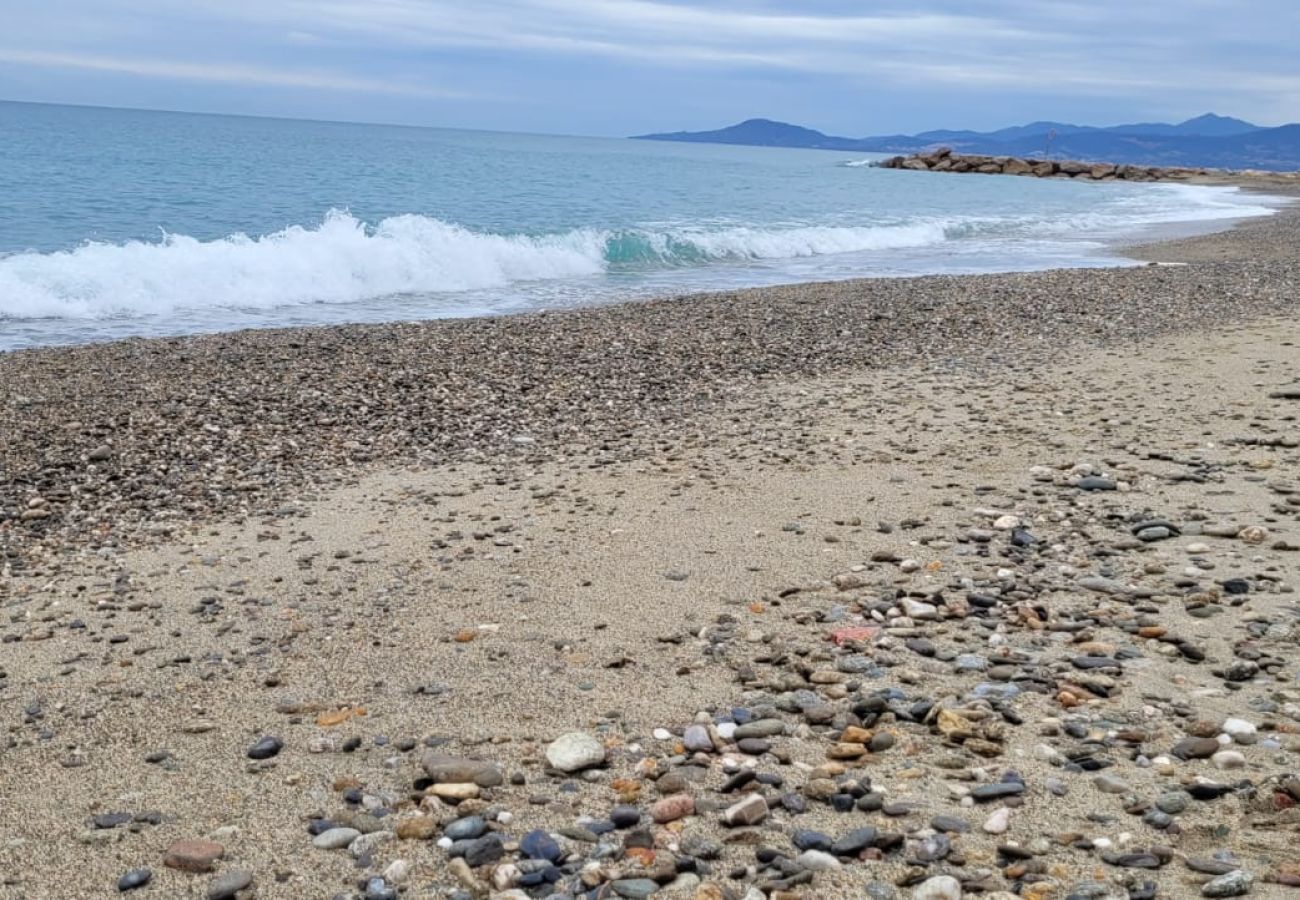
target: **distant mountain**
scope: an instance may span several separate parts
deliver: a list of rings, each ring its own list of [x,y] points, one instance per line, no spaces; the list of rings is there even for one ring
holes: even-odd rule
[[[1103,130],[1115,133],[1161,135],[1208,136],[1233,136],[1261,130],[1260,126],[1238,119],[1208,113],[1175,125],[1159,123],[1144,123],[1109,127]]]
[[[811,129],[757,117],[720,130],[700,132],[680,132],[640,136],[635,139],[703,143],[734,144],[756,146],[809,148],[817,149],[854,150],[859,149],[853,139],[832,137]]]
[[[911,153],[943,145],[960,152],[996,155],[1041,156],[1048,151],[1053,158],[1071,158],[1151,165],[1173,165],[1282,170],[1300,169],[1300,124],[1267,129],[1236,118],[1207,114],[1179,123],[1140,123],[1103,127],[1044,121],[987,132],[963,130],[933,130],[914,135],[887,135],[863,138],[837,137],[807,128],[766,119],[753,119],[715,131],[641,135],[636,139],[888,153]]]

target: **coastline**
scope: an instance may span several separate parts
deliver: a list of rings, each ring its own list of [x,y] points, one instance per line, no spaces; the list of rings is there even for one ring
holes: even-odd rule
[[[1210,235],[1128,248],[1135,258],[1181,265],[805,284],[492,319],[256,331],[0,354],[0,521],[3,753],[0,897],[109,897],[125,871],[150,868],[149,896],[203,896],[216,878],[246,873],[260,898],[361,895],[370,876],[436,896],[480,896],[523,875],[519,840],[533,828],[555,833],[572,869],[633,897],[652,884],[664,898],[817,898],[905,896],[927,881],[1046,899],[1098,882],[1116,898],[1149,881],[1162,896],[1190,896],[1227,871],[1250,870],[1252,897],[1296,897],[1289,774],[1300,768],[1294,586],[1300,581],[1296,403],[1277,395],[1296,383],[1300,209]],[[433,840],[472,812],[502,838],[486,866],[456,865]],[[489,761],[504,778],[430,792],[428,752]],[[605,766],[564,774],[546,758],[552,740],[574,730],[598,735]],[[738,707],[767,725],[741,746],[714,727],[707,749],[685,746],[689,724],[726,719]],[[174,840],[219,844],[215,875],[163,864]],[[314,846],[308,824],[326,821],[368,835],[334,851]],[[588,829],[620,804],[641,809],[641,824],[603,837]],[[761,796],[766,814],[746,828],[719,822],[738,800]],[[864,841],[853,853],[833,855],[802,831]],[[270,759],[247,755],[267,735],[284,743]],[[863,699],[888,688],[906,697],[875,707]],[[764,778],[728,787],[750,766]]]
[[[1293,204],[1268,217],[1241,220],[1219,232],[1152,242],[1118,243],[1111,249],[1138,261],[1212,265],[1210,281],[1169,270],[1091,268],[987,275],[928,276],[804,283],[482,318],[267,329],[20,350],[0,354],[0,426],[9,436],[0,495],[0,551],[59,530],[59,503],[46,504],[50,515],[26,512],[31,492],[41,489],[41,464],[58,480],[85,468],[92,482],[115,470],[138,481],[159,468],[159,454],[183,452],[185,471],[161,480],[162,497],[177,489],[200,515],[274,503],[313,483],[306,471],[347,472],[379,462],[412,463],[563,453],[593,436],[554,427],[576,401],[587,429],[619,431],[623,415],[673,428],[738,388],[778,378],[825,374],[847,369],[922,362],[957,368],[1041,362],[1063,345],[1118,344],[1286,311],[1300,229],[1300,205]],[[207,497],[194,497],[195,481],[212,477],[209,461],[242,442],[254,453],[271,444],[279,457],[264,478],[236,464]],[[281,441],[304,423],[314,425],[327,440],[286,450]],[[208,388],[229,409],[233,431],[206,421],[207,411],[222,415],[216,400],[194,402]],[[519,392],[542,387],[559,378],[541,410],[528,408]],[[352,420],[322,402],[325,389],[362,412]],[[134,540],[169,531],[168,523],[131,523]],[[392,394],[364,399],[366,376],[379,376]],[[433,434],[411,420],[418,415],[454,427]],[[110,421],[131,414],[133,427],[118,435]],[[388,440],[374,441],[364,433],[374,425]],[[1100,305],[1088,302],[1092,290],[1104,290]],[[304,401],[317,418],[302,422]],[[446,385],[419,385],[437,374]],[[248,407],[271,419],[247,419]],[[393,432],[411,440],[403,445],[390,440]],[[165,518],[181,512],[164,504]]]

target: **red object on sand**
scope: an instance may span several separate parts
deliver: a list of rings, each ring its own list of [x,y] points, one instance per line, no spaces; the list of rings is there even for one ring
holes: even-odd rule
[[[857,642],[869,640],[879,633],[880,626],[850,626],[834,630],[828,638],[838,646],[848,642]]]

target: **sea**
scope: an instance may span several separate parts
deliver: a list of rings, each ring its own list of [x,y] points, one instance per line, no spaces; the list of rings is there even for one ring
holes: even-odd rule
[[[0,102],[0,349],[271,327],[483,316],[795,282],[946,273],[979,273],[1130,264],[1113,249],[1118,242],[1221,228],[1240,218],[1268,215],[1282,202],[1225,187],[1111,183],[920,173],[872,168],[873,157],[858,153],[673,143]]]

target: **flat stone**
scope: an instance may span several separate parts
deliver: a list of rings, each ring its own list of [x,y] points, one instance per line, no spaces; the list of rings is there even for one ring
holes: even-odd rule
[[[355,858],[360,859],[371,854],[379,847],[396,839],[396,835],[389,831],[376,831],[368,833],[364,833],[351,842],[348,846],[348,852]]]
[[[996,810],[986,818],[982,825],[983,831],[990,834],[1004,834],[1009,828],[1011,812],[1009,808],[1004,807]]]
[[[1253,875],[1243,870],[1235,870],[1226,874],[1218,876],[1202,886],[1202,896],[1213,898],[1221,898],[1242,896],[1250,892],[1253,884]]]
[[[1188,737],[1178,742],[1171,750],[1171,754],[1183,760],[1198,759],[1208,759],[1222,748],[1215,738],[1204,738]]]
[[[723,815],[723,819],[726,824],[734,827],[755,825],[763,821],[768,813],[768,806],[766,800],[760,794],[750,794],[726,809]]]
[[[1122,794],[1132,792],[1132,787],[1127,782],[1117,776],[1108,774],[1102,774],[1095,777],[1093,782],[1097,789],[1103,793],[1112,794]]]
[[[552,767],[562,772],[571,773],[598,766],[604,762],[606,757],[605,748],[597,738],[585,732],[573,732],[560,736],[546,748],[546,759]]]
[[[168,848],[164,856],[164,865],[177,870],[195,873],[199,873],[211,871],[216,861],[224,855],[224,847],[216,842],[198,839],[200,840],[181,840],[173,842]]]
[[[651,807],[650,814],[654,821],[661,824],[677,820],[690,815],[694,812],[695,805],[692,797],[685,794],[677,794],[660,799]]]
[[[617,896],[631,900],[642,900],[649,897],[659,889],[658,883],[648,878],[634,878],[632,879],[622,879],[612,882],[611,887]]]
[[[941,832],[964,833],[969,832],[971,827],[967,821],[958,817],[947,815],[937,815],[930,820],[930,827]]]
[[[800,853],[795,861],[798,866],[808,871],[819,872],[831,871],[842,868],[842,865],[836,857],[824,851],[809,849]]]
[[[444,835],[453,841],[474,839],[483,835],[487,830],[487,822],[481,817],[476,815],[461,818],[449,823],[444,830]]]
[[[260,760],[270,759],[278,755],[283,748],[283,741],[277,736],[266,736],[261,738],[248,749],[246,753],[249,759]]]
[[[421,764],[429,778],[436,783],[473,783],[481,787],[494,787],[502,785],[505,779],[500,769],[495,763],[458,757],[447,756],[435,753],[427,753],[422,757]]]
[[[911,893],[912,900],[962,900],[963,894],[961,884],[956,878],[946,875],[940,875],[928,879],[915,887]]]
[[[1237,769],[1245,767],[1247,761],[1244,755],[1238,751],[1225,749],[1215,753],[1210,758],[1213,765],[1220,769],[1228,770],[1231,769]]]
[[[231,870],[218,876],[209,884],[206,896],[208,900],[235,900],[239,892],[245,890],[253,884],[253,875],[249,872],[242,870]]]
[[[771,718],[769,719],[761,719],[738,726],[734,733],[734,738],[738,740],[752,738],[760,738],[771,737],[783,734],[785,729],[785,722],[780,719]]]
[[[504,845],[500,836],[492,833],[470,842],[464,849],[462,856],[466,863],[473,868],[497,862],[504,856]]]
[[[901,602],[903,613],[910,618],[923,621],[937,619],[939,614],[938,607],[932,604],[905,597]]]
[[[346,848],[362,834],[358,829],[343,827],[338,827],[329,829],[316,836],[312,841],[313,846],[318,849],[330,850]]]
[[[562,858],[563,853],[558,843],[546,832],[542,830],[532,830],[521,838],[519,847],[520,851],[526,858],[545,860],[554,863]]]
[[[1025,784],[1018,782],[998,782],[996,783],[980,785],[971,790],[970,796],[978,802],[986,802],[1005,797],[1018,795],[1024,792]]]
[[[835,840],[831,847],[831,852],[838,856],[854,856],[874,844],[878,833],[876,828],[871,826],[864,826],[850,831]]]
[[[712,740],[706,727],[702,725],[691,725],[684,730],[682,741],[687,750],[694,752],[711,752],[714,748]]]
[[[792,833],[791,839],[796,848],[800,850],[814,850],[829,851],[833,844],[832,837],[822,832],[806,829],[798,829]]]
[[[152,871],[147,868],[137,868],[126,872],[117,880],[117,890],[123,893],[146,886],[152,879]]]

